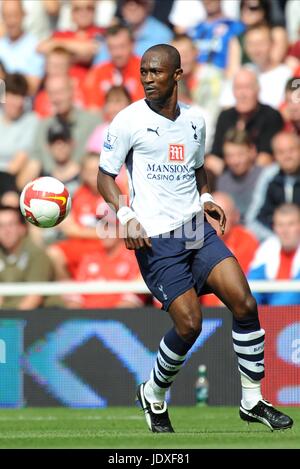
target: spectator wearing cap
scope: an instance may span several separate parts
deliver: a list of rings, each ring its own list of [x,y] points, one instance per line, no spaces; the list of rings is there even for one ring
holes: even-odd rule
[[[49,150],[54,161],[55,166],[50,174],[45,173],[44,176],[51,176],[61,180],[67,188],[71,196],[72,196],[79,186],[80,182],[80,164],[73,159],[72,157],[74,149],[74,144],[72,140],[71,129],[69,125],[64,121],[57,119],[49,129],[47,137]]]
[[[163,23],[151,15],[154,7],[154,0],[121,0],[120,5],[120,18],[123,24],[127,25],[131,30],[133,34],[134,44],[134,52],[136,55],[141,57],[148,48],[159,43],[168,43],[172,40],[173,34],[171,30]],[[95,58],[96,64],[109,60],[109,51],[103,46]]]
[[[132,35],[127,26],[121,25],[116,25],[107,29],[106,37],[106,41],[110,56],[110,60],[102,64],[93,67],[88,74],[84,85],[86,102],[87,106],[91,109],[101,109],[104,104],[106,94],[112,86],[118,86],[123,85],[127,90],[133,102],[144,97],[144,91],[140,79],[140,58],[133,54],[134,45]]]
[[[72,18],[75,29],[64,31],[55,31],[51,37],[40,43],[38,49],[40,53],[47,55],[49,52],[58,47],[62,47],[71,53],[73,58],[73,64],[72,71],[73,75],[83,76],[81,74],[86,74],[103,40],[104,28],[97,26],[95,23],[96,0],[71,0],[71,8]]]
[[[6,191],[12,182],[11,190],[14,186],[13,180],[16,178],[17,183],[20,176],[33,148],[34,136],[38,126],[38,119],[34,112],[25,112],[25,104],[28,93],[28,83],[23,75],[16,73],[14,74],[8,74],[5,79],[6,91],[5,101],[0,112],[0,186],[0,192],[6,186]]]
[[[13,73],[17,72],[24,75],[29,85],[29,94],[34,95],[37,90],[42,78],[44,71],[44,61],[43,56],[37,53],[36,48],[38,43],[38,39],[30,33],[24,32],[23,25],[24,11],[20,0],[3,0],[1,5],[3,21],[5,26],[5,35],[0,40],[0,60],[8,73]]]
[[[46,90],[48,94],[52,108],[52,116],[41,121],[35,134],[33,150],[31,154],[31,159],[24,170],[22,182],[24,185],[38,175],[41,170],[46,173],[50,173],[54,170],[55,163],[49,151],[47,138],[48,130],[58,119],[65,122],[70,126],[72,138],[74,143],[73,152],[73,160],[80,163],[86,144],[87,140],[94,129],[101,121],[100,115],[76,108],[73,103],[73,89],[71,77],[66,76],[57,76],[46,79]]]

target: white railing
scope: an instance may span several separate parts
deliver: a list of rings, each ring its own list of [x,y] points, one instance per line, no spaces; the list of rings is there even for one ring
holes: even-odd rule
[[[142,280],[137,281],[97,281],[77,282],[73,281],[61,282],[6,283],[0,284],[0,296],[20,296],[32,294],[51,295],[56,295],[77,293],[86,294],[98,294],[123,293],[127,292],[140,293],[149,293],[148,288]],[[249,281],[250,287],[253,292],[276,292],[280,291],[291,292],[300,292],[300,281],[281,280],[279,281]]]

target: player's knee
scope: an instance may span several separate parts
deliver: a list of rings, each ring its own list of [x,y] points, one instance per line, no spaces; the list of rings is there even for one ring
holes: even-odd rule
[[[257,317],[258,313],[257,308],[257,304],[255,299],[252,294],[247,294],[244,298],[239,301],[234,310],[234,314],[236,319],[239,320],[243,320],[253,318],[253,319]]]
[[[201,333],[202,325],[201,317],[192,315],[186,315],[181,322],[181,323],[178,327],[179,334],[183,339],[184,340],[189,343],[194,343],[197,338],[200,334]]]

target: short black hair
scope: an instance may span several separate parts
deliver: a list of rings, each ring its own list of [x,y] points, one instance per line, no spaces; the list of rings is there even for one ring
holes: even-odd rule
[[[47,134],[47,140],[49,144],[53,144],[55,142],[59,140],[66,141],[71,141],[72,139],[72,135],[71,131],[70,124],[62,119],[56,118],[52,125],[49,128]]]
[[[21,224],[26,225],[26,221],[19,208],[7,205],[0,204],[0,213],[3,212],[8,211],[12,211],[17,215],[18,219],[18,220]]]
[[[157,44],[147,49],[143,55],[143,57],[147,54],[151,52],[161,52],[166,53],[170,59],[171,64],[174,66],[174,70],[182,68],[181,67],[181,59],[179,51],[173,46],[168,44]]]
[[[13,73],[11,74],[6,74],[5,81],[6,92],[12,94],[21,96],[26,97],[28,94],[29,89],[27,81],[24,75],[23,75],[19,73]]]

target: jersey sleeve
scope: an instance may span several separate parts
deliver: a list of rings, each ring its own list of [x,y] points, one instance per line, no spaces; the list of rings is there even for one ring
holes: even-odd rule
[[[204,160],[205,152],[206,132],[206,126],[205,121],[202,117],[201,121],[202,127],[201,126],[200,141],[199,150],[197,154],[197,157],[195,163],[195,169],[197,169],[204,165]]]
[[[103,173],[116,177],[119,173],[128,153],[129,153],[131,146],[131,139],[129,129],[129,124],[120,112],[111,123],[106,132],[103,145],[100,156],[99,167]]]

